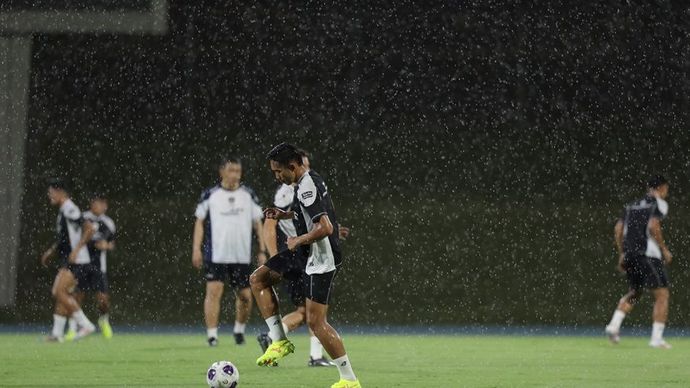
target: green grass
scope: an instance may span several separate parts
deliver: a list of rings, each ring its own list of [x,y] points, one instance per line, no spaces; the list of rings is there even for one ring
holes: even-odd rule
[[[578,337],[443,336],[400,336],[348,335],[345,339],[351,360],[364,387],[645,387],[686,387],[690,385],[690,339],[671,339],[674,349],[667,351],[647,348],[646,338],[627,338],[618,346],[610,346],[604,338]],[[231,337],[226,334],[218,348],[206,347],[204,335],[116,335],[110,342],[94,336],[79,343],[51,344],[40,342],[38,335],[0,335],[0,387],[32,386],[147,387],[161,386],[204,387],[206,368],[214,361],[227,359],[235,363],[241,374],[240,387],[328,387],[338,379],[336,368],[307,368],[305,364],[308,357],[308,337],[293,336],[298,350],[277,368],[259,368],[253,364],[260,351],[253,340],[243,347],[233,346]]]

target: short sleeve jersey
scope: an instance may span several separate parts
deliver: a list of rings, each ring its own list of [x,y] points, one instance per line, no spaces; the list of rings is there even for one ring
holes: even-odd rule
[[[69,264],[68,260],[72,251],[78,244],[82,236],[82,229],[84,222],[81,211],[71,199],[64,202],[60,208],[57,219],[56,228],[57,251],[61,266],[65,266]],[[79,252],[76,258],[75,264],[89,264],[91,260],[86,247],[83,247]]]
[[[652,218],[662,220],[668,215],[668,204],[665,200],[648,195],[641,199],[630,204],[626,205],[621,219],[624,225],[624,243],[623,245],[625,254],[644,255],[653,258],[662,259],[661,251],[659,246],[651,236],[649,230],[649,223]]]
[[[311,169],[300,178],[295,191],[295,203],[299,203],[299,207],[295,209],[296,215],[299,219],[297,224],[299,236],[314,229],[316,223],[324,216],[328,216],[333,226],[333,233],[322,240],[314,242],[308,246],[306,273],[310,275],[326,273],[335,270],[342,262],[338,239],[338,225],[332,201],[326,185],[322,177]]]
[[[205,261],[220,264],[249,264],[251,260],[251,247],[253,223],[262,218],[263,214],[256,195],[249,187],[242,185],[235,190],[227,190],[220,185],[216,185],[203,192],[196,208],[195,216],[199,219],[204,220],[205,228],[203,250]]]
[[[106,273],[107,265],[107,251],[97,249],[95,244],[99,241],[104,241],[111,242],[115,240],[116,227],[114,221],[108,216],[104,214],[98,216],[90,211],[84,212],[84,219],[91,222],[93,227],[96,229],[91,241],[87,244],[92,264],[98,265],[103,273]]]

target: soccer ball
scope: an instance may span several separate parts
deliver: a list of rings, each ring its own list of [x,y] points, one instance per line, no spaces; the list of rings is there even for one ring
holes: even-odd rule
[[[229,361],[219,361],[212,364],[208,370],[206,376],[209,387],[216,388],[234,388],[238,386],[239,378],[239,372],[235,366]]]

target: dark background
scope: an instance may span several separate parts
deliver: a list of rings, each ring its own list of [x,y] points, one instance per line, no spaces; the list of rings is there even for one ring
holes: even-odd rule
[[[4,322],[48,322],[51,314],[49,290],[54,271],[40,268],[37,258],[51,242],[56,211],[46,204],[44,178],[57,175],[71,178],[77,203],[85,208],[88,191],[99,190],[111,194],[111,214],[120,228],[119,249],[111,255],[109,270],[114,302],[113,319],[116,323],[182,323],[201,326],[203,282],[190,263],[194,203],[203,188],[214,183],[217,155],[235,152],[244,159],[246,181],[268,205],[275,186],[263,155],[275,144],[287,140],[312,151],[314,168],[326,177],[342,224],[352,227],[352,237],[343,245],[347,261],[337,280],[331,320],[340,324],[522,324],[605,325],[626,285],[614,269],[613,225],[625,202],[643,194],[646,176],[660,171],[672,181],[670,217],[663,227],[675,257],[670,325],[685,326],[690,309],[688,262],[688,120],[690,87],[689,6],[679,1],[607,1],[570,8],[558,2],[536,1],[525,7],[486,1],[421,4],[403,1],[372,5],[366,2],[292,4],[282,1],[244,5],[239,2],[181,1],[171,1],[170,34],[162,37],[99,35],[36,35],[34,41],[18,298],[16,308],[0,310]],[[644,299],[632,321],[647,324],[651,313],[650,299]]]

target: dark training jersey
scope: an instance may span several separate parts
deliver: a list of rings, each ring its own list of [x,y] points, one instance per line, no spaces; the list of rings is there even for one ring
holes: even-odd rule
[[[107,265],[106,261],[107,252],[97,249],[95,244],[99,241],[111,242],[115,240],[115,224],[111,218],[104,214],[98,216],[90,211],[84,212],[84,219],[91,222],[92,226],[95,230],[95,232],[91,240],[87,245],[91,259],[91,264],[100,267],[102,273],[106,273]]]
[[[294,209],[296,218],[297,235],[303,235],[314,229],[314,226],[322,216],[327,215],[333,226],[333,232],[327,238],[314,242],[308,246],[306,251],[307,263],[305,272],[309,275],[326,273],[335,270],[340,264],[342,259],[339,244],[339,229],[332,201],[325,183],[321,176],[311,169],[300,178],[295,189]]]
[[[668,203],[662,199],[647,195],[647,196],[626,206],[621,220],[624,226],[624,234],[623,249],[626,254],[644,256],[660,259],[662,258],[661,250],[656,241],[650,236],[649,229],[649,223],[652,218],[663,220],[666,216],[668,212]]]
[[[66,266],[69,264],[68,259],[72,251],[78,244],[81,239],[84,220],[81,212],[70,198],[61,205],[58,216],[56,226],[56,235],[57,253],[60,260],[60,266]],[[77,254],[75,264],[89,264],[91,259],[85,246]]]

